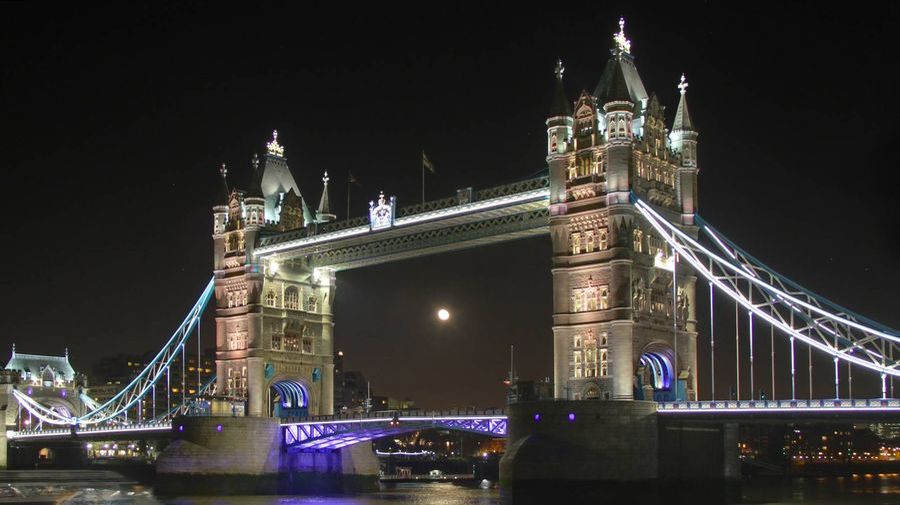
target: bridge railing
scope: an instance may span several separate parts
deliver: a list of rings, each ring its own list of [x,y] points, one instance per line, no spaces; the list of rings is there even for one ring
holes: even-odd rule
[[[170,421],[160,421],[158,422],[146,422],[116,425],[103,426],[91,425],[83,427],[76,427],[15,431],[13,438],[42,436],[43,437],[71,435],[73,432],[81,435],[95,433],[109,433],[126,432],[146,430],[160,430],[172,428]]]
[[[501,408],[478,409],[466,408],[458,409],[432,410],[417,409],[387,410],[365,413],[342,413],[331,415],[300,417],[290,417],[282,419],[282,424],[315,423],[326,423],[330,421],[361,420],[383,419],[388,420],[398,417],[419,417],[426,418],[431,417],[435,418],[448,417],[489,417],[506,415],[505,409]]]
[[[900,399],[882,399],[841,399],[755,400],[726,400],[663,402],[658,403],[658,411],[662,412],[702,410],[734,410],[738,409],[748,411],[757,410],[761,411],[772,410],[844,410],[848,411],[857,410],[900,410]]]

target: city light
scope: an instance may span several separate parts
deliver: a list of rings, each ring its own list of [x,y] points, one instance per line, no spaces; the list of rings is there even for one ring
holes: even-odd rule
[[[449,311],[443,308],[441,308],[437,313],[438,317],[441,321],[445,321],[449,320],[450,316],[450,315]]]

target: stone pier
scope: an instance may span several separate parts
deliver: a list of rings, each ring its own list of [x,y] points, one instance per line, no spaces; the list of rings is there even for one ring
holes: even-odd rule
[[[341,449],[315,452],[288,451],[283,444],[283,433],[277,418],[246,417],[191,417],[177,419],[173,424],[173,441],[158,458],[156,464],[157,473],[156,492],[163,495],[187,495],[348,493],[378,489],[379,463],[368,442]]]
[[[675,423],[659,417],[654,402],[625,400],[597,401],[540,400],[510,404],[507,451],[500,463],[500,482],[503,495],[518,504],[559,502],[568,498],[584,501],[623,500],[628,503],[654,503],[687,501],[693,503],[729,503],[734,501],[740,473],[737,456],[737,426],[711,423]]]

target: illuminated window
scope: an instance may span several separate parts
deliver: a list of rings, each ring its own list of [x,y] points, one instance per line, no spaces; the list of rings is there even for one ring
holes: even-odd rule
[[[581,251],[581,236],[580,232],[571,232],[570,238],[572,254],[579,254]]]
[[[302,352],[308,354],[312,354],[313,352],[313,343],[311,338],[304,338],[302,344]]]
[[[597,289],[592,287],[593,288],[588,288],[583,291],[585,300],[585,310],[592,311],[597,310]]]
[[[602,228],[598,230],[598,250],[606,250],[608,247],[608,233],[607,228]]]
[[[635,229],[633,232],[633,247],[635,252],[643,252],[643,232],[639,229]]]
[[[299,303],[299,292],[297,288],[292,286],[285,289],[285,295],[284,308],[292,310],[300,310]]]
[[[604,285],[599,288],[599,305],[601,310],[605,310],[609,308],[609,290],[608,286]]]
[[[582,347],[582,336],[580,335],[575,335],[573,338],[573,347],[578,348]]]
[[[568,179],[571,180],[575,179],[577,175],[577,170],[574,161],[573,161],[569,164],[568,169]]]
[[[317,302],[318,304],[317,296],[311,294],[308,298],[307,308],[308,312],[316,312],[317,310]]]
[[[276,294],[274,289],[269,289],[266,294],[265,299],[265,305],[269,307],[276,307]]]
[[[595,234],[594,230],[587,230],[585,233],[585,248],[586,252],[593,252],[595,244],[594,237],[595,239]]]

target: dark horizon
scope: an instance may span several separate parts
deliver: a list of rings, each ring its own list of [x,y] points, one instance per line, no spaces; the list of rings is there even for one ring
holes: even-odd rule
[[[397,195],[399,207],[419,201],[421,150],[426,151],[438,170],[427,182],[428,199],[448,196],[461,187],[483,188],[533,176],[545,168],[545,120],[553,92],[553,68],[559,56],[566,66],[565,85],[570,101],[583,89],[593,90],[604,66],[620,14],[624,15],[637,66],[649,93],[658,93],[670,125],[677,103],[679,75],[686,73],[691,114],[699,132],[699,212],[736,243],[807,288],[890,327],[900,327],[896,299],[887,289],[900,283],[900,202],[894,194],[893,123],[898,111],[890,66],[896,48],[897,7],[871,7],[858,12],[816,5],[751,9],[726,5],[672,5],[641,13],[634,8],[570,9],[571,19],[490,7],[388,10],[318,13],[275,7],[212,12],[195,5],[94,8],[64,6],[48,10],[25,4],[3,4],[0,19],[0,105],[5,112],[0,143],[6,156],[9,273],[4,276],[3,304],[11,315],[0,322],[0,356],[15,342],[19,352],[61,355],[68,346],[76,370],[85,371],[102,356],[159,348],[199,294],[212,271],[211,207],[222,199],[217,167],[227,162],[231,184],[246,187],[252,153],[261,153],[275,128],[305,199],[317,205],[323,170],[330,172],[333,211],[344,218],[348,171],[363,184],[353,189],[350,214],[360,216],[380,190]],[[380,394],[414,398],[421,406],[501,406],[510,344],[515,344],[519,376],[538,379],[552,376],[549,238],[543,237],[338,273],[334,349],[346,352],[346,369],[363,371]],[[733,343],[724,338],[717,349],[718,395],[726,391]],[[700,397],[708,395],[706,320],[700,320]],[[438,324],[433,313],[442,305],[452,310],[449,324]],[[210,311],[202,331],[205,348],[213,343]],[[876,392],[860,370],[859,391]],[[829,374],[830,359],[822,357],[815,368]],[[834,386],[821,380],[821,396]]]

